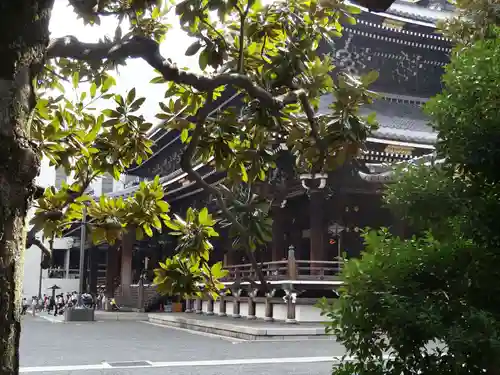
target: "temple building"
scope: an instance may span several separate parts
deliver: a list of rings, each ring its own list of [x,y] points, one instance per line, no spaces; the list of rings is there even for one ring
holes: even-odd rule
[[[336,40],[332,46],[323,46],[325,54],[334,51],[336,68],[358,75],[374,70],[379,71],[379,79],[370,87],[380,95],[373,104],[362,108],[362,113],[376,112],[380,128],[367,140],[365,152],[355,161],[328,175],[315,176],[294,174],[292,165],[293,159],[286,149],[279,150],[278,167],[273,174],[270,191],[279,191],[279,197],[274,196],[272,209],[273,225],[273,239],[267,251],[260,255],[259,261],[282,265],[282,275],[263,267],[272,282],[279,286],[289,298],[296,291],[331,288],[335,283],[342,256],[357,257],[363,249],[362,231],[366,227],[388,227],[395,235],[408,236],[410,228],[382,206],[382,195],[386,181],[383,177],[387,169],[384,165],[413,160],[432,153],[437,137],[422,110],[422,105],[441,90],[441,77],[444,67],[448,62],[451,43],[436,30],[436,21],[452,15],[453,7],[445,0],[403,1],[399,0],[385,13],[372,13],[364,12],[357,16],[357,24],[344,27],[343,37]],[[212,204],[212,199],[194,182],[190,181],[180,167],[180,160],[184,147],[177,132],[158,128],[150,134],[154,144],[154,154],[141,165],[129,170],[124,188],[109,194],[115,196],[126,196],[133,193],[141,180],[148,180],[159,174],[166,191],[166,200],[172,205],[172,211],[183,214],[189,206],[201,207]],[[104,247],[89,253],[107,252],[106,276],[97,280],[98,270],[91,271],[90,285],[104,284],[128,301],[138,295],[129,286],[137,284],[141,270],[153,268],[159,259],[173,252],[176,240],[166,234],[160,234],[141,242],[125,238],[120,249]],[[227,280],[228,288],[237,283],[243,273],[252,274],[251,268],[244,264],[244,255],[231,250],[231,244],[222,228],[222,235],[216,244],[213,257],[224,262],[231,271]],[[224,179],[224,174],[216,171],[210,163],[194,166],[208,183],[216,184]],[[231,103],[235,95],[231,93],[222,97],[215,105]],[[327,96],[322,98],[320,111],[327,111],[332,98]],[[213,312],[214,302],[201,302],[196,310],[206,309]],[[102,264],[101,255],[90,255],[89,264]],[[239,291],[231,290],[235,301],[242,296],[239,282]],[[286,307],[284,318],[292,319],[292,314]],[[148,296],[142,295],[140,304],[148,300]]]

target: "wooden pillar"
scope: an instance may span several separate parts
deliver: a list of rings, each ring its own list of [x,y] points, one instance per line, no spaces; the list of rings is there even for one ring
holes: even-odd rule
[[[292,244],[289,248],[288,252],[287,263],[287,273],[288,279],[293,280],[297,279],[297,269],[295,255],[295,251],[293,246]]]
[[[88,249],[89,253],[89,261],[90,265],[89,280],[89,292],[95,297],[97,294],[97,285],[98,273],[99,259],[99,255],[100,249],[97,247],[92,247]]]
[[[285,241],[284,224],[285,219],[284,212],[284,208],[281,207],[283,202],[279,202],[279,204],[271,206],[271,210],[273,220],[272,229],[272,261],[281,261],[285,257],[286,245]]]
[[[310,192],[310,261],[321,261],[325,260],[324,249],[325,238],[324,217],[324,200],[323,191],[320,189],[311,189]]]
[[[141,311],[143,311],[145,302],[144,291],[144,278],[142,277],[139,278],[138,289],[138,293],[137,308]]]
[[[116,286],[115,279],[118,275],[118,266],[120,262],[120,253],[117,245],[113,245],[108,248],[107,253],[106,278],[106,286],[105,290],[107,302],[105,308],[106,310],[110,310],[111,306],[109,303],[110,299],[114,297],[115,288]]]
[[[132,260],[133,250],[135,235],[135,231],[132,230],[124,234],[122,242],[121,251],[121,304],[129,305],[132,301],[131,285],[132,283]]]
[[[90,260],[89,258],[90,250],[89,248],[85,248],[84,252],[84,256],[83,279],[83,292],[88,292],[89,282],[89,270]]]

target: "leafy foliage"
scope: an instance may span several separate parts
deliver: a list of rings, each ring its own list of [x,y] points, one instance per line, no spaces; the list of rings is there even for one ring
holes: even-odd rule
[[[499,61],[500,43],[496,38],[477,39],[477,34],[469,35],[464,44],[456,48],[443,78],[445,89],[428,103],[426,109],[431,116],[439,133],[438,156],[445,159],[444,165],[409,168],[402,172],[398,183],[389,187],[386,197],[388,205],[408,220],[420,231],[419,236],[406,241],[393,237],[385,230],[365,233],[366,251],[361,259],[348,262],[343,274],[346,283],[336,309],[322,301],[323,312],[333,321],[329,328],[356,358],[334,370],[335,374],[398,374],[405,373],[494,374],[498,372],[500,353],[500,300],[497,280],[500,267],[498,225],[500,206],[498,202],[500,177],[497,166],[500,161],[498,149],[499,109],[497,96],[500,79]],[[481,25],[487,25],[491,32],[497,27],[483,18]],[[475,20],[475,5],[468,11]]]
[[[463,45],[469,45],[475,41],[486,39],[494,39],[498,37],[498,27],[500,24],[500,12],[497,0],[458,0],[455,2],[459,12],[457,16],[443,21],[439,25],[445,35]]]

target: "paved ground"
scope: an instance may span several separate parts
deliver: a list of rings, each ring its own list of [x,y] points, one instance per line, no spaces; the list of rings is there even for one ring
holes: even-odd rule
[[[21,341],[21,373],[85,375],[106,374],[126,375],[131,374],[157,375],[161,374],[184,375],[303,375],[312,374],[316,375],[329,374],[331,369],[333,356],[342,356],[344,349],[332,340],[324,340],[264,342],[251,342],[198,333],[192,333],[182,330],[156,326],[139,321],[107,321],[91,323],[54,323],[37,317],[25,316]],[[138,369],[130,367],[130,361],[140,361]]]

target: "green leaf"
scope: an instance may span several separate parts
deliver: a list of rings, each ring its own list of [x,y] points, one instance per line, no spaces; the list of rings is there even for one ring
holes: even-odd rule
[[[170,208],[170,205],[166,202],[162,200],[158,200],[157,202],[156,200],[156,205],[159,207],[162,212],[168,212]]]
[[[134,101],[130,106],[130,111],[132,111],[133,112],[138,110],[142,105],[145,102],[146,98],[142,97]]]
[[[142,229],[138,227],[137,227],[135,231],[136,237],[136,239],[140,241],[144,239],[144,233]]]
[[[116,85],[116,80],[111,76],[107,76],[107,77],[102,85],[101,90],[103,93],[108,91],[112,86]]]
[[[161,13],[161,11],[159,7],[155,7],[152,12],[151,17],[154,19],[156,19],[160,17]]]
[[[94,98],[96,94],[97,89],[97,85],[93,82],[90,87],[90,92],[91,98]]]
[[[208,210],[205,206],[199,213],[198,216],[198,220],[201,225],[209,225],[210,222],[209,217]]]
[[[367,123],[371,125],[376,123],[376,112],[371,112],[366,118]]]
[[[127,96],[126,102],[128,106],[129,105],[133,103],[132,102],[134,101],[136,95],[136,91],[135,88],[132,88],[129,92]]]
[[[359,6],[349,5],[345,5],[347,11],[352,14],[360,14],[361,12],[361,8],[357,7]]]
[[[147,223],[145,223],[142,227],[147,236],[151,237],[153,236],[153,232],[151,226]]]
[[[182,143],[186,143],[187,140],[189,136],[189,132],[188,129],[184,129],[181,131],[180,138]]]
[[[157,84],[161,84],[166,82],[163,76],[157,76],[150,80],[150,83]]]
[[[241,177],[243,182],[248,182],[248,175],[245,167],[243,163],[240,164],[241,173]]]
[[[72,80],[73,88],[77,89],[76,88],[78,87],[80,79],[80,76],[78,71],[74,71],[72,75]]]
[[[90,142],[95,140],[98,134],[102,127],[103,121],[102,122],[103,118],[102,115],[98,118],[101,119],[96,121],[96,122],[89,133],[88,132],[83,141],[86,143]]]
[[[165,225],[169,228],[175,231],[179,231],[181,230],[181,226],[177,224],[170,220],[166,221],[165,220]]]
[[[369,72],[361,77],[361,82],[366,86],[368,86],[375,82],[378,79],[379,75],[378,71],[373,70]]]
[[[75,199],[75,202],[82,203],[80,202],[91,201],[93,199],[90,195],[85,194]]]
[[[202,46],[200,42],[198,41],[196,41],[190,45],[187,49],[185,53],[186,56],[192,56],[196,54],[200,49]]]
[[[153,219],[153,225],[157,230],[161,230],[162,229],[162,225],[160,220],[158,216],[154,215],[152,219]]]
[[[204,71],[208,65],[209,59],[209,53],[207,49],[206,48],[200,53],[198,62],[201,70]]]

